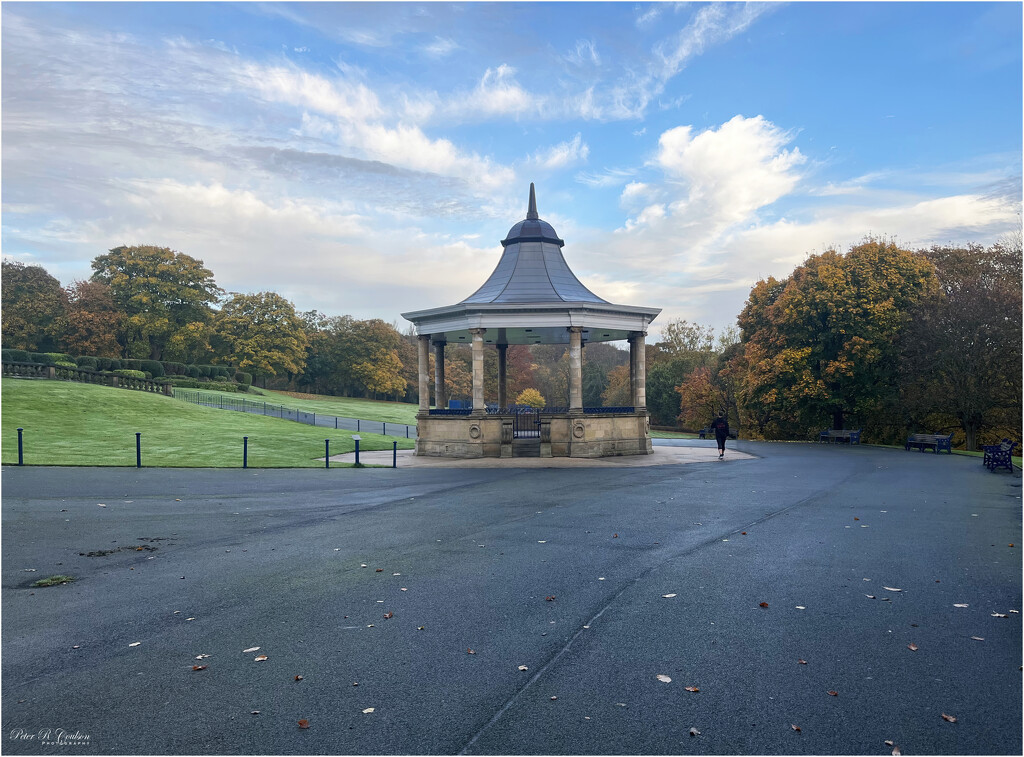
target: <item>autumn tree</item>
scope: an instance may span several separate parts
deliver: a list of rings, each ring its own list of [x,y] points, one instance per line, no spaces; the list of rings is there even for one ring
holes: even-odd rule
[[[546,405],[546,400],[537,389],[531,388],[527,388],[518,394],[514,403],[520,406],[526,406],[537,409],[543,409]]]
[[[748,401],[768,407],[776,417],[805,432],[825,422],[841,429],[851,413],[861,419],[893,407],[898,394],[898,337],[912,306],[937,292],[937,284],[931,262],[888,241],[869,239],[843,255],[833,250],[809,258],[782,283],[771,278],[756,284],[739,320],[748,368],[745,391]]]
[[[905,398],[918,423],[926,413],[950,414],[964,433],[967,450],[976,449],[979,432],[988,427],[1004,425],[1019,435],[1021,392],[1021,249],[1018,235],[1016,245],[934,247],[923,254],[935,265],[941,293],[918,304],[901,340],[901,372]]]
[[[604,407],[625,407],[632,406],[633,401],[629,365],[622,365],[614,368],[607,374],[608,384],[602,396],[602,402]]]
[[[306,354],[307,336],[291,302],[272,292],[262,292],[254,294],[232,293],[217,315],[213,325],[224,350],[218,360],[236,365],[239,369],[264,378],[282,373],[297,374],[303,369]]]
[[[168,248],[145,246],[119,246],[92,260],[92,280],[108,285],[118,307],[124,314],[121,342],[126,357],[162,359],[165,348],[176,332],[194,323],[209,323],[213,316],[211,305],[216,303],[223,291],[215,284],[212,272],[203,267],[202,261]]]
[[[2,264],[2,335],[4,347],[51,353],[57,349],[67,305],[66,294],[59,281],[40,266],[4,260]]]
[[[67,301],[62,340],[62,348],[71,354],[104,357],[116,357],[121,353],[117,338],[120,328],[121,316],[108,285],[99,282],[87,281],[76,281],[65,290]]]

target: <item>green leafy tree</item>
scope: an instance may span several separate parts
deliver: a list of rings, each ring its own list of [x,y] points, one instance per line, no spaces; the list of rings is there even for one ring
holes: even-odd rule
[[[998,244],[986,249],[976,244],[963,247],[934,247],[923,254],[935,265],[941,292],[917,305],[901,341],[901,370],[906,402],[918,424],[926,413],[951,414],[963,432],[967,449],[976,449],[979,432],[988,427],[1010,425],[1019,439],[1021,397],[1021,315],[1021,248],[1019,243],[1009,246]]]
[[[806,433],[825,422],[842,429],[849,414],[862,418],[894,409],[899,390],[897,340],[911,307],[938,291],[932,264],[922,256],[901,249],[891,242],[869,239],[844,255],[832,250],[811,257],[782,283],[772,279],[756,284],[740,319],[748,368],[745,387],[747,400],[769,408],[775,417]]]
[[[215,284],[212,272],[203,267],[202,261],[168,248],[144,245],[118,247],[92,260],[93,280],[108,285],[118,307],[124,314],[122,334],[120,340],[125,356],[160,360],[169,341],[175,333],[193,323],[209,323],[213,316],[211,305],[217,302],[223,291]]]
[[[4,347],[40,352],[54,352],[60,341],[67,305],[67,297],[58,280],[38,265],[27,266],[19,262],[3,260],[2,266],[2,335]]]
[[[283,373],[297,374],[302,370],[306,356],[307,336],[291,302],[272,292],[262,292],[254,294],[233,293],[216,316],[214,328],[224,349],[218,360],[234,364],[241,370],[265,378]]]
[[[601,364],[589,360],[589,345],[582,366],[582,401],[584,407],[601,407],[601,396],[608,385],[607,372]]]

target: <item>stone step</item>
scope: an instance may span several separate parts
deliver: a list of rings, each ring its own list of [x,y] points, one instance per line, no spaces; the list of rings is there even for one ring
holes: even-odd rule
[[[540,457],[540,439],[514,439],[512,446],[512,457]]]

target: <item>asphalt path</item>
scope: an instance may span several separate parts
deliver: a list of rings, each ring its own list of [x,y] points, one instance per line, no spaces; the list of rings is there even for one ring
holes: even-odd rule
[[[3,467],[2,475],[2,744],[6,754],[879,754],[937,754],[1021,754],[1021,474],[988,473],[977,458],[868,447],[740,442],[756,459],[616,469],[466,469],[196,470]],[[32,589],[31,582],[56,573],[76,576],[72,584]]]

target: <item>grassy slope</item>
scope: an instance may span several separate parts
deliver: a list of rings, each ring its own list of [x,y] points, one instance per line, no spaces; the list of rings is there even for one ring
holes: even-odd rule
[[[185,390],[189,391],[199,391],[204,394],[247,399],[253,402],[265,402],[271,406],[282,405],[286,408],[343,417],[398,423],[415,426],[418,405],[322,395],[305,395],[295,397],[283,392],[268,390],[258,390],[259,394],[237,394],[203,390]]]
[[[353,451],[352,432],[308,426],[291,421],[203,407],[149,393],[69,382],[4,378],[2,385],[2,463],[17,463],[17,427],[24,427],[25,464],[39,465],[80,465],[135,466],[135,432],[142,432],[142,461],[144,466],[183,467],[241,467],[243,435],[249,437],[248,464],[252,467],[321,467],[325,438],[331,438],[331,454]],[[413,442],[374,434],[361,433],[361,449],[391,449],[393,441],[398,441],[399,448],[412,448]]]

